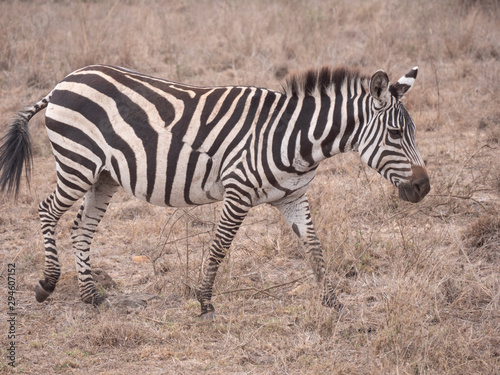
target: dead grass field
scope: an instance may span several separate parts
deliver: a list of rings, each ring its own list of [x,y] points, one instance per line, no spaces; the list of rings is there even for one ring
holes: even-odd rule
[[[45,374],[467,374],[499,374],[500,362],[500,101],[500,6],[496,0],[400,1],[190,1],[61,1],[0,1],[0,129],[2,134],[16,111],[40,98],[68,73],[90,63],[117,64],[173,80],[202,85],[245,84],[278,89],[286,72],[327,64],[357,66],[368,75],[383,67],[394,80],[418,64],[419,76],[405,103],[417,125],[417,142],[431,174],[431,194],[417,205],[400,201],[389,183],[361,164],[356,154],[341,155],[323,163],[309,193],[317,233],[323,245],[329,271],[338,283],[338,295],[347,308],[341,315],[320,305],[313,278],[297,241],[276,210],[266,205],[252,209],[216,279],[214,302],[219,315],[213,323],[198,320],[199,306],[191,291],[200,279],[200,270],[217,218],[218,204],[186,210],[166,209],[144,204],[121,192],[116,195],[93,243],[92,262],[112,276],[117,285],[107,292],[110,297],[141,293],[156,295],[145,307],[98,310],[80,302],[73,282],[74,260],[70,249],[69,228],[77,208],[62,217],[58,227],[58,244],[64,278],[48,302],[37,304],[32,289],[42,274],[43,248],[36,206],[55,186],[54,162],[40,114],[29,124],[34,141],[34,166],[31,187],[23,186],[18,200],[0,194],[0,373]],[[7,365],[7,263],[16,263],[16,368]],[[133,263],[132,256],[149,256],[149,262]]]

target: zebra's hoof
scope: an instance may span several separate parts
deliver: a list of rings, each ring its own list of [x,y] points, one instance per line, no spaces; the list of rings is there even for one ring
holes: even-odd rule
[[[34,290],[35,291],[35,295],[36,301],[40,303],[45,301],[51,294],[53,292],[50,292],[46,290],[42,287],[41,282],[37,283]]]
[[[335,294],[334,294],[325,296],[324,297],[322,301],[322,305],[326,307],[333,308],[338,312],[340,312],[344,307],[338,300]]]
[[[213,321],[216,317],[215,310],[212,304],[209,304],[205,306],[202,306],[202,312],[199,316],[200,319],[202,320],[209,321]]]
[[[199,319],[204,321],[208,321],[210,322],[215,320],[216,318],[216,316],[215,311],[208,311],[204,313],[202,313],[199,315]]]
[[[107,300],[105,296],[96,295],[93,299],[92,301],[92,305],[95,307],[107,307],[109,306],[109,302]]]
[[[100,295],[96,294],[89,297],[82,299],[84,303],[94,305],[92,306],[96,307],[107,304],[107,301],[105,297]]]

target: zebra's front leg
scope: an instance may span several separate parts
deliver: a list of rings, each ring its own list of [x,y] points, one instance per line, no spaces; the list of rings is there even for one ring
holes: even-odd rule
[[[98,225],[105,213],[113,195],[117,190],[119,185],[113,180],[107,171],[103,171],[98,180],[85,195],[83,203],[71,228],[71,233],[79,286],[80,296],[83,302],[91,304],[95,306],[99,305],[106,299],[97,293],[94,280],[92,274],[90,262],[90,249],[91,243]]]
[[[216,230],[215,237],[211,244],[203,281],[197,292],[197,298],[201,306],[201,311],[200,318],[209,319],[213,319],[215,310],[211,302],[213,290],[213,286],[220,263],[222,262],[229,248],[236,233],[247,214],[251,206],[243,200],[230,194],[226,194],[220,219]]]
[[[330,280],[326,276],[326,267],[320,243],[316,235],[311,217],[307,197],[305,194],[298,199],[292,202],[284,204],[277,204],[275,205],[283,215],[295,233],[302,241],[305,247],[306,255],[312,268],[316,280],[322,289],[321,301],[324,306],[335,308],[338,312],[343,307],[337,298]]]

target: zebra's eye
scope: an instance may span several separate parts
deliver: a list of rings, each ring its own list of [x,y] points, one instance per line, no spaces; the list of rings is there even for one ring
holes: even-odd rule
[[[388,129],[388,131],[392,138],[398,139],[402,138],[402,134],[401,130],[397,129]]]

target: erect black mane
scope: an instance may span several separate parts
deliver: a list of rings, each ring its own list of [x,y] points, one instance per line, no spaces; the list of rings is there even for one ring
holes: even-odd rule
[[[287,95],[298,96],[305,96],[312,95],[318,90],[321,94],[325,94],[334,87],[342,84],[345,80],[349,81],[363,79],[368,79],[368,77],[362,76],[358,70],[345,67],[338,67],[334,68],[327,66],[325,66],[318,69],[312,69],[302,72],[292,74],[287,77],[283,86],[283,93]]]

